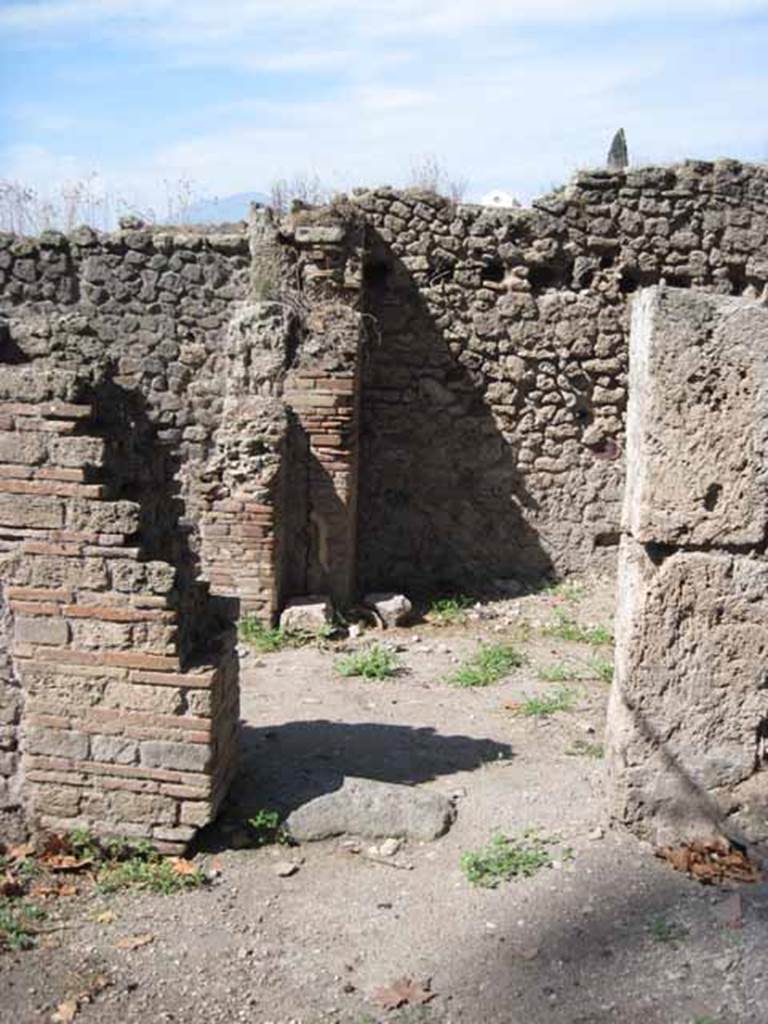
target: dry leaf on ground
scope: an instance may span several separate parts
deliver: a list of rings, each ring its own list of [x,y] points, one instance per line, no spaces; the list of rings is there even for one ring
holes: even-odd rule
[[[426,979],[422,982],[416,982],[409,978],[404,977],[394,981],[391,985],[377,989],[372,994],[372,999],[385,1010],[393,1010],[406,1005],[420,1005],[428,1002],[437,995],[430,990],[430,979]]]
[[[114,922],[116,918],[115,913],[111,910],[107,909],[96,914],[94,918],[94,922],[101,924],[109,924]]]
[[[54,881],[49,882],[40,882],[33,884],[30,890],[30,895],[36,898],[48,899],[47,898],[67,897],[76,895],[77,891],[76,885],[69,883],[61,883]]]
[[[733,848],[726,839],[707,841],[695,841],[676,847],[662,847],[655,852],[657,856],[668,861],[675,870],[683,871],[703,883],[715,883],[728,880],[744,882],[760,882],[763,876],[759,868],[740,850]]]
[[[58,1005],[56,1010],[51,1017],[52,1024],[70,1024],[74,1020],[79,1008],[77,999],[67,999]]]
[[[115,942],[115,948],[123,950],[133,950],[152,943],[155,939],[154,935],[150,933],[144,933],[125,937]]]
[[[198,875],[198,868],[191,862],[182,857],[169,857],[168,860],[171,865],[174,872],[179,875],[183,876]]]
[[[47,868],[54,871],[79,872],[92,865],[93,859],[80,859],[73,855],[69,854],[63,854],[47,853],[40,856],[40,860]]]
[[[35,854],[35,846],[32,842],[10,847],[7,851],[7,857],[14,861],[20,861],[32,856]]]

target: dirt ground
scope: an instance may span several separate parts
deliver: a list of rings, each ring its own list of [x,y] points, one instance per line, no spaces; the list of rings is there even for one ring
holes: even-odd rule
[[[442,626],[422,623],[377,635],[397,647],[404,673],[381,682],[341,677],[335,669],[338,645],[317,645],[244,659],[242,681],[243,753],[241,770],[223,823],[204,837],[197,860],[219,872],[209,886],[172,897],[130,892],[108,897],[85,893],[57,901],[48,918],[55,927],[33,951],[0,955],[0,1020],[15,1024],[50,1021],[57,1005],[101,976],[108,986],[77,1010],[76,1022],[251,1022],[255,1024],[579,1024],[767,1024],[768,1011],[768,885],[705,887],[674,871],[630,835],[609,829],[603,808],[603,763],[599,756],[608,684],[595,676],[593,658],[609,659],[612,649],[542,635],[542,627],[560,612],[584,624],[610,626],[614,590],[610,579],[597,579],[488,606],[465,623]],[[241,848],[241,822],[261,807],[284,811],[337,785],[345,774],[433,788],[456,799],[458,814],[451,831],[433,843],[407,843],[391,858],[373,853],[374,841],[342,838],[294,847]],[[514,836],[531,827],[556,841],[553,866],[490,890],[471,886],[461,869],[461,854],[485,846],[495,831]],[[511,639],[529,660],[496,686],[464,690],[445,681],[480,642]],[[424,1005],[385,1011],[373,993],[402,977],[431,982],[434,998]],[[546,717],[520,714],[521,701],[551,696],[565,687],[575,698],[572,708]],[[584,678],[565,682],[541,680],[540,671],[573,668]],[[131,951],[117,948],[120,938],[148,933],[153,941]],[[277,874],[287,860],[299,866],[290,877]]]

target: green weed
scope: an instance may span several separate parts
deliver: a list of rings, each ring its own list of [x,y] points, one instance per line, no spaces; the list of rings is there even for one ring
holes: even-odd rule
[[[597,658],[592,658],[588,663],[588,667],[592,677],[597,679],[607,684],[612,683],[614,671],[614,664],[612,660]]]
[[[323,643],[333,637],[336,632],[337,625],[333,623],[326,623],[314,631],[310,632],[285,630],[278,627],[269,627],[256,616],[249,616],[240,620],[238,624],[238,635],[242,641],[254,647],[261,653],[271,653],[287,649],[295,649],[316,642]]]
[[[46,916],[44,911],[22,898],[13,899],[5,897],[0,897],[0,950],[22,950],[30,948],[35,944],[36,924]]]
[[[289,843],[288,834],[280,823],[280,817],[277,811],[266,809],[259,809],[255,814],[247,820],[247,825],[253,837],[255,846],[259,847],[275,843]]]
[[[98,869],[96,875],[96,888],[102,893],[111,893],[128,888],[166,895],[192,888],[197,888],[204,884],[205,879],[203,874],[188,862],[175,859],[164,858],[153,849],[150,854],[134,854],[122,860],[107,860]],[[189,866],[180,870],[181,864]]]
[[[529,717],[548,717],[559,712],[571,710],[576,702],[576,695],[573,691],[566,688],[561,688],[551,696],[541,697],[534,697],[522,702],[517,710],[519,714]]]
[[[525,664],[526,657],[514,647],[507,644],[481,644],[475,653],[450,677],[449,682],[459,687],[482,687],[494,684],[515,669]]]
[[[577,622],[563,610],[559,609],[555,614],[555,620],[542,628],[543,635],[571,642],[584,643],[593,646],[607,645],[613,642],[613,636],[607,628],[602,626],[587,627]]]
[[[671,921],[663,916],[658,916],[651,921],[650,930],[655,941],[662,943],[676,943],[686,937],[688,933],[688,928],[678,922]]]
[[[576,581],[568,580],[564,580],[549,585],[545,588],[545,592],[552,596],[559,597],[571,603],[575,603],[581,600],[585,596],[587,591],[585,585]]]
[[[401,671],[400,660],[394,652],[379,644],[374,644],[366,648],[338,658],[335,664],[336,669],[343,677],[361,677],[365,679],[382,679],[396,675]]]
[[[485,848],[464,853],[461,858],[461,867],[469,883],[485,888],[496,888],[501,882],[520,877],[530,877],[544,867],[552,866],[552,858],[548,848],[554,841],[540,836],[533,830],[527,830],[521,838],[516,839],[507,837],[497,832]]]
[[[205,880],[204,875],[190,863],[179,858],[164,858],[149,841],[144,839],[127,839],[119,837],[103,839],[95,837],[86,829],[72,829],[65,837],[68,846],[74,856],[81,860],[94,862],[96,889],[107,894],[130,887],[157,893],[167,894],[201,886]]]
[[[428,618],[437,625],[444,626],[465,624],[467,617],[467,613],[473,603],[472,599],[464,595],[456,595],[451,597],[440,598],[433,601],[428,610]]]
[[[551,682],[569,682],[576,681],[582,678],[579,670],[574,667],[562,662],[558,662],[550,666],[546,666],[540,669],[538,675],[542,681]]]
[[[576,739],[565,752],[567,756],[582,756],[600,759],[604,757],[604,749],[603,744],[590,742],[582,739]]]

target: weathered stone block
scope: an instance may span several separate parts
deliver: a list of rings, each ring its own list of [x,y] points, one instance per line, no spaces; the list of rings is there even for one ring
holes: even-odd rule
[[[286,632],[303,633],[316,633],[333,622],[333,609],[329,597],[312,595],[305,597],[291,599],[287,604],[280,617],[280,628]]]
[[[390,593],[372,593],[364,596],[364,605],[374,610],[378,615],[386,627],[394,627],[406,623],[412,611],[412,605],[409,599],[402,594]]]
[[[718,832],[732,803],[727,791],[753,775],[758,755],[759,733],[766,716],[765,623],[768,619],[768,564],[749,557],[724,553],[677,552],[655,566],[643,546],[625,537],[621,550],[619,603],[616,630],[617,649],[616,676],[608,718],[608,762],[613,788],[613,808],[616,816],[642,832],[660,839],[699,837]]]
[[[140,753],[141,764],[153,768],[166,768],[184,771],[201,772],[206,770],[210,762],[211,752],[208,746],[201,744],[185,743],[169,741],[146,741],[141,744]]]
[[[150,822],[160,824],[174,824],[176,817],[176,802],[172,799],[156,795],[120,791],[112,794],[111,799],[112,812],[119,821],[142,822]]]
[[[24,732],[23,741],[23,749],[25,753],[82,760],[88,758],[89,746],[89,735],[73,731],[38,727],[27,727]]]
[[[45,457],[47,448],[46,443],[47,439],[44,435],[26,432],[18,432],[2,431],[0,435],[0,463],[22,464],[31,466],[42,462]]]
[[[103,706],[138,711],[151,712],[156,714],[173,715],[181,711],[183,702],[180,689],[164,686],[139,685],[122,681],[112,681],[107,684],[104,695]]]
[[[373,838],[382,837],[406,837],[419,840],[431,840],[445,833],[455,818],[455,811],[450,801],[439,793],[413,787],[359,778],[347,777],[339,790],[315,798],[293,811],[286,820],[286,826],[293,837],[300,841],[318,840],[345,833]]]
[[[51,496],[41,496],[17,494],[0,494],[0,524],[15,527],[45,529],[60,529],[64,522],[64,504],[61,499]]]
[[[122,764],[135,764],[138,754],[138,745],[135,741],[119,736],[94,736],[91,741],[91,755],[94,761]]]
[[[183,824],[194,825],[200,827],[206,824],[210,820],[212,808],[210,803],[206,801],[186,801],[181,805],[180,816],[180,820]]]
[[[65,620],[58,617],[46,617],[42,616],[30,617],[16,616],[14,634],[16,641],[26,643],[61,646],[67,644],[70,634],[70,629],[68,624]]]
[[[73,468],[79,468],[87,466],[99,466],[103,462],[105,443],[101,438],[82,436],[74,436],[70,437],[56,437],[51,444],[51,459],[54,464],[64,467]]]
[[[345,234],[345,227],[342,225],[301,225],[296,228],[295,233],[296,241],[300,244],[337,244],[343,241]]]
[[[68,526],[75,530],[103,533],[132,534],[138,530],[139,524],[140,507],[137,503],[129,501],[99,502],[73,500],[68,505],[67,514]]]
[[[632,318],[627,445],[628,476],[624,504],[624,526],[638,541],[671,545],[754,544],[763,539],[768,512],[768,472],[764,463],[768,444],[768,311],[757,303],[676,289],[655,288],[642,291],[634,302]]]
[[[62,817],[73,817],[77,815],[80,807],[82,792],[78,787],[60,785],[37,785],[32,800],[34,810],[38,813],[54,815]]]

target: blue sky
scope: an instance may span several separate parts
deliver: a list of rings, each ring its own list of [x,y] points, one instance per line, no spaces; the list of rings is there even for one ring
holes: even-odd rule
[[[95,170],[106,187],[141,205],[162,204],[163,180],[190,179],[201,193],[216,195],[267,188],[274,178],[316,174],[335,190],[366,183],[406,184],[412,165],[432,154],[453,179],[467,178],[472,198],[498,186],[526,199],[565,181],[576,168],[602,163],[614,129],[624,126],[634,163],[723,156],[768,160],[768,3],[735,0],[397,0],[0,0],[0,178],[18,180],[50,192]]]

